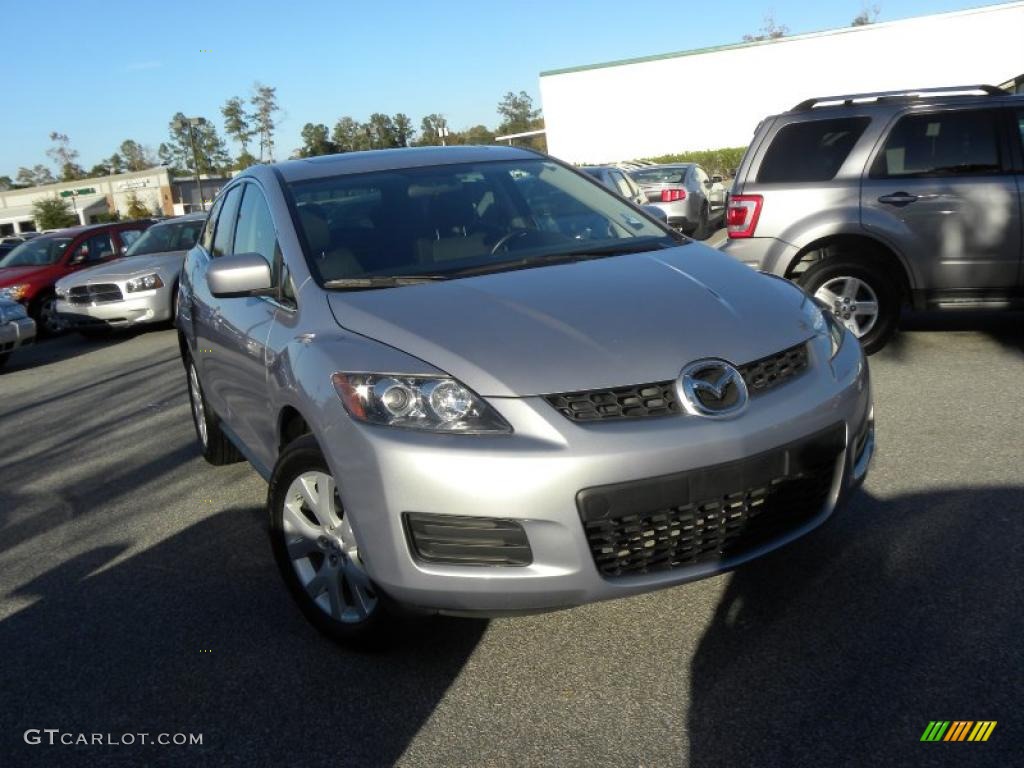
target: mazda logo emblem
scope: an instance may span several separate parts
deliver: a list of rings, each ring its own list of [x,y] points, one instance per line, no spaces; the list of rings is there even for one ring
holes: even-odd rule
[[[748,403],[748,391],[742,375],[736,367],[721,359],[709,358],[692,362],[683,369],[677,381],[677,388],[680,401],[687,414],[712,418],[722,418],[738,415]]]

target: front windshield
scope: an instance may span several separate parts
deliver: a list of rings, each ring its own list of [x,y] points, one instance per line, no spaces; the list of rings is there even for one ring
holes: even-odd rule
[[[656,249],[678,244],[673,235],[614,195],[553,161],[532,158],[512,161],[473,163],[402,169],[297,182],[290,185],[312,271],[320,283],[378,276],[455,276],[461,272],[497,271],[525,260],[588,252],[607,254]]]
[[[45,266],[57,263],[72,240],[71,238],[44,238],[30,240],[17,246],[6,255],[0,262],[0,268],[22,266]]]
[[[125,254],[128,257],[156,253],[175,251],[183,251],[191,249],[195,244],[204,224],[204,219],[194,219],[186,221],[166,223],[153,226],[146,230],[132,245]]]
[[[640,184],[675,183],[682,183],[689,167],[653,167],[631,172],[633,179]]]

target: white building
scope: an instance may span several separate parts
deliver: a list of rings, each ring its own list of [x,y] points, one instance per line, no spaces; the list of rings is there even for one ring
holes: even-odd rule
[[[761,118],[787,110],[810,97],[885,90],[975,84],[1002,84],[1024,72],[1024,1],[967,10],[781,38],[542,72],[540,84],[549,153],[569,162],[612,162],[687,151],[746,146]]]
[[[194,177],[174,178],[166,167],[156,167],[142,171],[91,178],[12,190],[0,191],[0,237],[38,229],[33,219],[33,204],[40,199],[57,196],[66,200],[81,224],[91,224],[101,215],[119,212],[124,216],[134,196],[152,213],[171,216],[200,210],[200,200]],[[224,177],[212,178],[202,177],[202,196],[208,208],[214,197],[229,179]]]

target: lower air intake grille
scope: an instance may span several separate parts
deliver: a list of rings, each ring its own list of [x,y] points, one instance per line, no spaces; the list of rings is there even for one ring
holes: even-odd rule
[[[607,578],[658,572],[736,557],[781,537],[817,516],[825,507],[832,485],[836,463],[845,443],[845,426],[838,424],[812,437],[750,458],[678,474],[587,489],[577,495],[578,508],[597,570]]]

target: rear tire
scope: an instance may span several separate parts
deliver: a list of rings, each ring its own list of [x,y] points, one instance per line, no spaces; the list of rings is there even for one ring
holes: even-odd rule
[[[701,208],[697,225],[692,236],[698,240],[706,240],[710,235],[710,214],[708,205],[705,201]]]
[[[193,422],[203,457],[212,465],[219,466],[238,462],[243,458],[239,451],[219,427],[219,418],[207,405],[193,360],[189,357],[186,361],[186,371]]]
[[[336,482],[314,437],[308,434],[297,439],[283,451],[274,469],[268,491],[271,543],[276,563],[289,592],[308,621],[320,632],[335,642],[368,650],[377,647],[388,637],[392,622],[388,599],[371,581],[364,567],[353,528],[343,506]]]
[[[9,351],[5,353],[0,353],[0,370],[4,367],[9,359],[11,354]]]
[[[807,269],[800,278],[800,284],[811,294],[828,305],[838,320],[856,335],[867,354],[873,354],[883,348],[896,330],[903,298],[897,279],[889,270],[875,260],[865,260],[840,256],[819,262]]]

